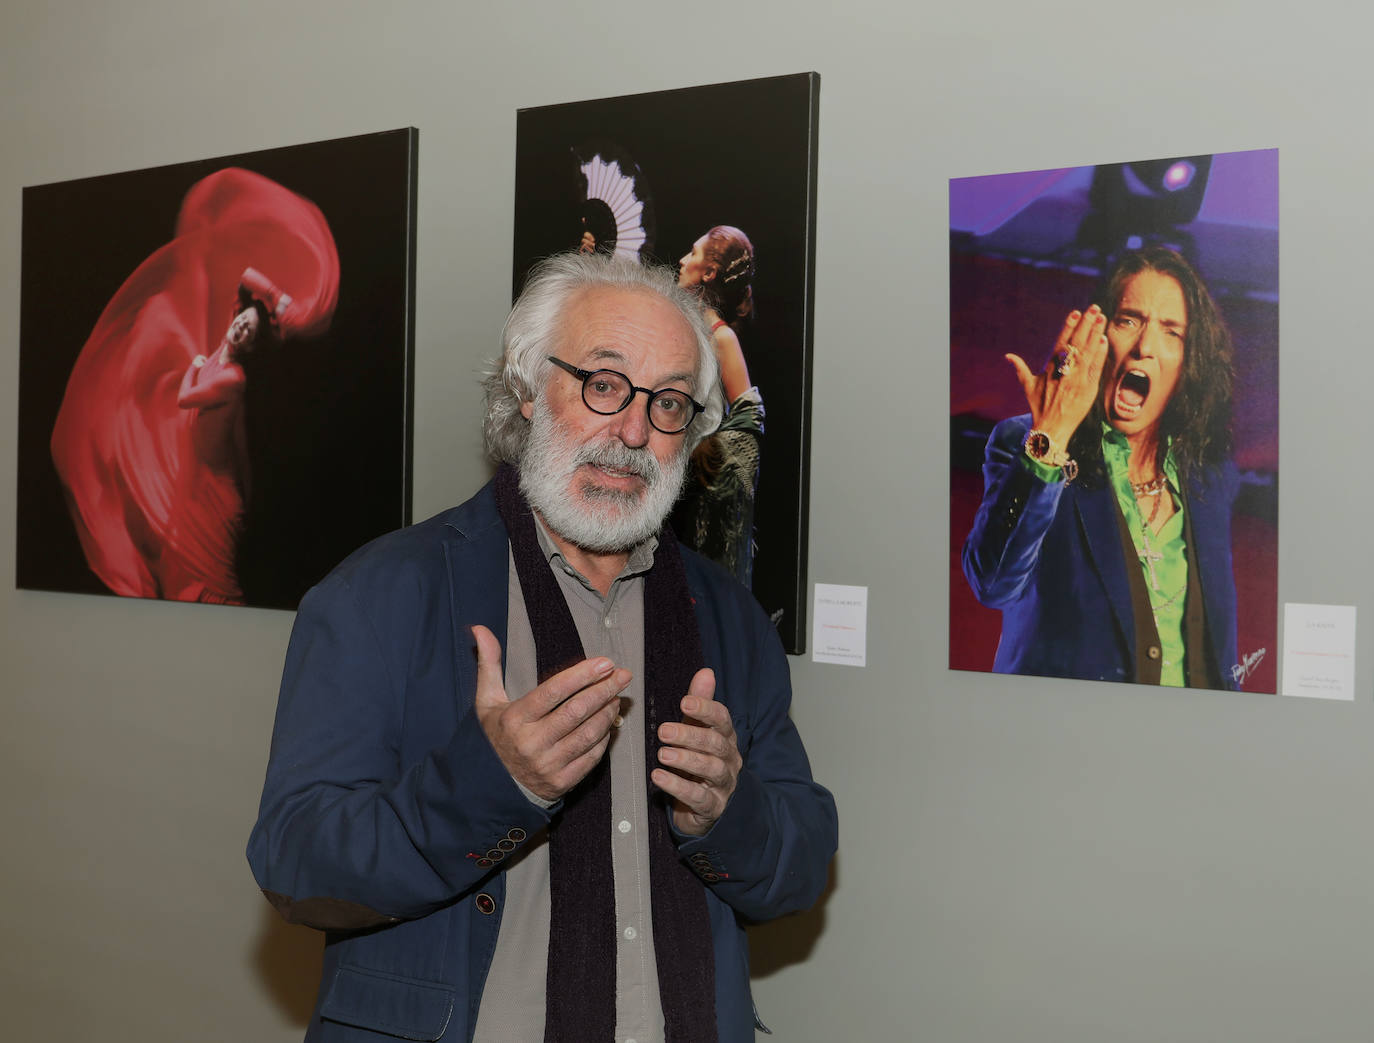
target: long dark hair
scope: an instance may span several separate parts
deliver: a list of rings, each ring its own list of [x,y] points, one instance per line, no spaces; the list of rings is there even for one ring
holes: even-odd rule
[[[264,348],[278,344],[281,340],[281,332],[276,315],[271,311],[266,302],[252,293],[247,287],[240,285],[237,291],[233,308],[230,317],[230,324],[241,313],[251,308],[257,313],[258,321],[257,330],[253,338],[236,353],[240,358],[255,354]]]
[[[1233,354],[1230,334],[1212,297],[1196,271],[1178,252],[1155,245],[1126,255],[1114,266],[1097,297],[1111,322],[1130,281],[1141,272],[1152,271],[1173,278],[1182,289],[1188,314],[1181,376],[1161,418],[1158,465],[1162,469],[1166,451],[1171,448],[1183,483],[1202,469],[1222,463],[1230,454],[1233,374]],[[1093,485],[1107,480],[1101,452],[1101,430],[1106,418],[1101,387],[1090,412],[1070,439],[1069,454],[1078,462],[1082,480]],[[1109,372],[1104,366],[1104,381]]]

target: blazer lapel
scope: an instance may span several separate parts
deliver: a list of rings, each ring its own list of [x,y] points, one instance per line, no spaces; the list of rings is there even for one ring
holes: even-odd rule
[[[507,639],[509,548],[506,532],[496,508],[490,482],[470,501],[454,511],[446,521],[443,549],[448,569],[449,610],[454,629],[453,644],[456,653],[455,672],[458,692],[469,693],[476,691],[476,650],[470,627],[479,623],[490,628],[505,651]]]

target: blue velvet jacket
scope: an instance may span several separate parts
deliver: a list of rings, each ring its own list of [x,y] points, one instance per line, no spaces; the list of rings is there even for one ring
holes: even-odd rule
[[[1029,414],[998,423],[988,441],[983,469],[985,493],[962,553],[963,571],[979,602],[1002,611],[1002,631],[993,671],[1082,679],[1134,681],[1137,650],[1131,593],[1113,488],[1039,481],[1022,464],[1023,445],[1030,428]],[[1231,512],[1237,482],[1230,465],[1196,476],[1184,491],[1185,511],[1189,514],[1210,645],[1206,653],[1227,688],[1236,688],[1231,671],[1237,652],[1236,601],[1231,548]]]
[[[508,543],[490,484],[470,501],[417,525],[383,537],[351,556],[303,599],[288,651],[259,818],[247,854],[258,883],[286,918],[329,930],[319,998],[306,1039],[332,1043],[374,1043],[383,1038],[470,1041],[501,919],[505,883],[500,867],[480,866],[470,853],[521,843],[545,827],[557,808],[544,810],[524,798],[493,750],[472,710],[477,670],[470,626],[481,622],[506,642]],[[714,949],[717,1022],[721,1043],[754,1039],[747,950],[741,920],[763,920],[811,906],[823,890],[838,834],[831,794],[814,782],[801,741],[789,718],[790,673],[779,639],[752,597],[715,566],[682,550],[706,660],[717,674],[717,697],[729,705],[745,766],[727,810],[705,837],[683,839],[679,853],[705,886]]]

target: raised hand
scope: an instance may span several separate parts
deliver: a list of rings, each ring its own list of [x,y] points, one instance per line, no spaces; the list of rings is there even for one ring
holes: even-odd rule
[[[680,723],[665,723],[659,726],[658,736],[663,744],[657,757],[665,767],[653,770],[652,782],[674,799],[674,824],[681,833],[699,836],[705,834],[722,814],[735,788],[743,763],[728,708],[714,699],[715,679],[711,669],[701,669],[695,675],[681,704],[684,720]]]
[[[1106,317],[1095,303],[1085,312],[1073,311],[1068,316],[1045,367],[1038,373],[1033,372],[1020,356],[1013,354],[1004,356],[1012,365],[1025,394],[1032,416],[1032,427],[1049,435],[1057,445],[1064,446],[1089,412],[1099,392],[1099,381],[1107,354]]]
[[[497,754],[514,779],[543,800],[557,801],[587,775],[606,752],[613,723],[621,708],[620,694],[631,680],[631,674],[603,656],[585,660],[554,675],[522,697],[510,701],[506,693],[501,668],[501,647],[493,632],[481,625],[472,627],[478,653],[478,677],[474,706],[478,719]]]

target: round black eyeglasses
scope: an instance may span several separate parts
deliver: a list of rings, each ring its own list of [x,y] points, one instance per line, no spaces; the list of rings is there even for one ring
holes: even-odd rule
[[[630,404],[637,392],[644,392],[648,397],[646,408],[649,422],[657,430],[666,434],[682,433],[705,408],[680,389],[666,388],[655,391],[635,386],[625,374],[609,369],[590,371],[579,368],[553,356],[547,356],[548,360],[571,375],[582,381],[582,399],[589,410],[602,415],[613,415],[622,411]]]

